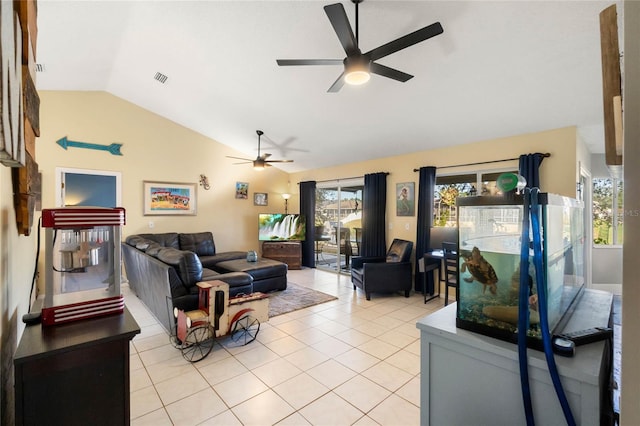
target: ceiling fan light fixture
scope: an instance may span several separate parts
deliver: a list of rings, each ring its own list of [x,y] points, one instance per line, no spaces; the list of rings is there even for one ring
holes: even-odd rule
[[[345,83],[352,85],[361,85],[367,83],[370,79],[370,61],[367,60],[361,57],[357,58],[347,58],[345,61],[345,75],[344,77]]]
[[[352,85],[361,85],[366,83],[370,80],[370,76],[369,72],[361,70],[353,70],[345,74],[345,83]]]
[[[264,162],[256,161],[254,161],[253,164],[253,169],[256,171],[262,171],[265,169],[265,165]]]

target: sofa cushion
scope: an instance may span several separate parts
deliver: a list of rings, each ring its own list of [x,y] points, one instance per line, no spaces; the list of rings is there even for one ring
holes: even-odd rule
[[[231,251],[227,252],[223,252],[216,254],[212,256],[200,256],[201,264],[202,262],[203,267],[212,269],[216,270],[220,269],[216,266],[221,262],[230,260],[245,259],[246,261],[247,252],[241,251]]]
[[[202,279],[202,265],[197,255],[193,252],[180,250],[170,247],[166,247],[158,251],[157,255],[157,259],[175,268],[177,274],[185,287],[189,289]]]
[[[158,252],[164,248],[163,246],[156,242],[150,242],[145,251],[148,255],[155,257],[157,257]]]
[[[234,272],[222,274],[206,268],[203,268],[203,272],[202,281],[206,281],[219,280],[223,281],[229,285],[229,296],[233,297],[239,294],[248,294],[253,293],[253,279],[251,275],[241,272]]]
[[[138,236],[146,239],[154,241],[160,244],[165,247],[169,247],[177,249],[181,249],[180,248],[178,233],[172,232],[168,233],[158,233],[138,234]]]
[[[183,233],[179,234],[179,244],[181,250],[188,250],[194,252],[199,256],[210,256],[215,255],[215,245],[212,233],[210,232],[201,232],[199,233]]]
[[[151,241],[147,239],[138,235],[131,235],[127,237],[126,236],[125,242],[129,245],[136,247],[140,243]]]

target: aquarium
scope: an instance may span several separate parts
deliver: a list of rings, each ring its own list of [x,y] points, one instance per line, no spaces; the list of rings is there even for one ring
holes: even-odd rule
[[[458,229],[458,278],[459,285],[456,323],[458,327],[510,341],[517,341],[518,304],[520,284],[520,257],[523,216],[523,198],[517,194],[506,197],[462,197],[457,199]],[[556,195],[540,193],[543,258],[543,270],[546,276],[546,290],[549,326],[552,333],[562,325],[584,285],[584,249],[585,237],[583,219],[583,209],[581,203],[573,199]],[[539,311],[533,257],[533,247],[530,236],[529,251],[528,285],[530,325],[527,333],[530,347],[541,349],[541,331],[539,327]]]

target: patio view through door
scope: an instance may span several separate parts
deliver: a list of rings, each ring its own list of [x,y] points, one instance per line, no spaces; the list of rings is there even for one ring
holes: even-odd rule
[[[364,178],[352,178],[348,179],[320,182],[316,184],[316,203],[314,236],[315,262],[317,268],[348,274],[350,271],[351,257],[360,255],[360,244],[362,240],[362,200],[364,185]]]

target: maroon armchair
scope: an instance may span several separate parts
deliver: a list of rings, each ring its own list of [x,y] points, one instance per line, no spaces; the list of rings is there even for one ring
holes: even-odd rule
[[[387,253],[386,257],[364,257],[358,256],[352,258],[351,267],[351,279],[354,289],[359,288],[365,292],[366,299],[370,300],[371,293],[392,293],[402,291],[404,292],[405,297],[409,297],[412,286],[412,266],[410,261],[413,247],[413,242],[399,239],[394,239]]]

